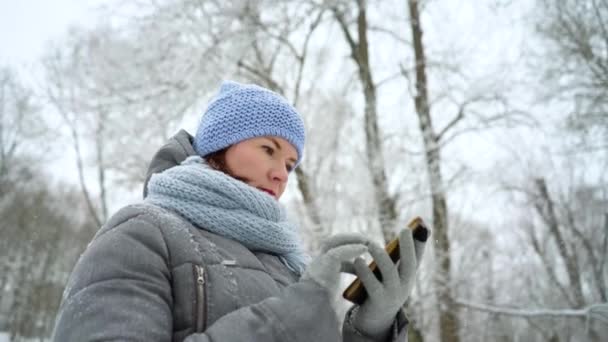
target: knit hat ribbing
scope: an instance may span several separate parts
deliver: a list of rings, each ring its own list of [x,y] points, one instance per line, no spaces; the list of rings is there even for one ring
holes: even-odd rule
[[[303,121],[295,108],[291,105],[280,95],[267,89],[251,84],[242,84],[231,81],[224,81],[221,86],[219,92],[209,105],[201,120],[195,136],[193,145],[196,152],[202,157],[237,143],[251,138],[263,136],[274,136],[283,138],[293,145],[299,155],[296,165],[300,163],[303,153],[305,138],[305,130]]]

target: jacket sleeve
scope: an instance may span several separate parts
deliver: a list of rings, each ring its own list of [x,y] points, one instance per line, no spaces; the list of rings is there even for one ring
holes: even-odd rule
[[[171,341],[173,332],[172,309],[173,305],[168,252],[161,229],[143,219],[135,217],[109,230],[102,229],[90,244],[77,263],[68,282],[57,318],[52,341]],[[257,304],[241,308],[224,316],[206,328],[203,333],[187,336],[186,341],[213,341],[217,342],[248,341],[340,341],[340,333],[337,318],[323,289],[311,282],[302,281],[287,287],[280,296],[268,298]]]
[[[403,310],[399,311],[392,326],[389,335],[385,341],[376,341],[370,337],[366,336],[360,332],[356,330],[352,323],[353,314],[357,307],[356,305],[347,311],[343,326],[343,342],[407,342],[408,338],[407,334],[408,330],[408,321]]]

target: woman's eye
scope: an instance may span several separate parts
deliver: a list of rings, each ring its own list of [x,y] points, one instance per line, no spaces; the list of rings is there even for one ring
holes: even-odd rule
[[[291,172],[293,169],[293,165],[287,164],[286,163],[286,168],[288,172]]]
[[[274,154],[274,149],[272,147],[265,145],[262,146],[263,148],[266,152],[268,154],[271,156]]]

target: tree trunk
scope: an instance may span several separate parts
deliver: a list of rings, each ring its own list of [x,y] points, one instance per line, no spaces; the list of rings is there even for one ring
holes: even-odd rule
[[[105,179],[106,175],[106,167],[104,159],[104,138],[105,122],[107,116],[102,113],[99,114],[97,123],[95,141],[97,162],[98,184],[100,191],[101,216],[100,221],[105,222],[108,217],[107,196],[107,192]]]
[[[72,142],[75,155],[80,188],[89,212],[97,227],[101,226],[102,222],[98,215],[86,185],[84,173],[84,168],[77,129],[77,123],[69,119],[69,114],[61,109],[59,101],[54,101],[56,107],[60,112],[64,118],[67,125],[69,126],[72,138]],[[51,99],[55,99],[51,95]]]
[[[453,303],[450,291],[451,266],[449,253],[450,249],[448,237],[448,211],[443,179],[441,173],[441,161],[439,139],[433,128],[428,97],[428,92],[426,72],[426,62],[422,37],[423,33],[418,8],[418,0],[408,0],[410,16],[410,21],[415,57],[416,85],[415,106],[424,143],[427,169],[432,197],[433,226],[436,245],[434,249],[439,266],[438,272],[440,276],[435,278],[438,293],[440,336],[442,342],[459,342],[458,330],[457,309]]]
[[[577,309],[584,306],[584,301],[580,276],[581,272],[572,252],[568,251],[567,244],[560,230],[559,223],[552,198],[550,196],[545,180],[541,178],[536,180],[536,186],[540,196],[540,203],[537,204],[536,208],[539,214],[545,221],[549,228],[550,233],[555,239],[559,256],[566,267],[569,283],[567,286],[571,291],[573,297],[572,302]]]
[[[377,101],[377,90],[373,80],[370,66],[367,33],[367,22],[365,5],[364,0],[359,0],[358,31],[359,40],[356,60],[358,65],[359,77],[363,87],[363,93],[365,100],[365,123],[366,153],[374,188],[374,195],[378,208],[378,213],[380,220],[381,229],[385,242],[391,241],[395,234],[395,225],[397,217],[397,213],[395,199],[389,194],[385,163],[382,148],[382,144],[378,124]]]
[[[334,9],[334,14],[351,49],[351,57],[356,63],[365,101],[364,117],[367,161],[373,184],[374,198],[378,206],[378,214],[384,241],[387,242],[394,238],[397,218],[396,201],[389,193],[385,165],[382,148],[382,141],[378,127],[377,98],[377,90],[373,80],[369,58],[369,51],[367,35],[367,28],[366,5],[364,0],[358,0],[358,13],[357,22],[358,42],[353,38],[348,28],[348,24],[342,13],[338,9]]]
[[[356,64],[365,102],[364,113],[364,118],[366,146],[366,156],[373,186],[374,198],[377,205],[380,226],[384,241],[387,243],[394,238],[398,216],[397,209],[397,198],[389,194],[386,168],[382,146],[382,140],[378,124],[377,99],[377,88],[374,82],[369,57],[369,47],[367,34],[368,26],[366,12],[366,0],[358,0],[357,32],[358,34],[357,41],[353,38],[348,28],[348,24],[340,10],[334,9],[334,14],[351,49],[351,57]],[[408,333],[408,339],[413,342],[420,342],[424,340],[421,332],[412,321]]]
[[[314,251],[318,250],[320,242],[324,241],[323,230],[321,224],[321,219],[319,210],[314,200],[314,196],[310,187],[310,178],[301,165],[295,169],[298,182],[298,189],[300,190],[307,213],[313,224],[313,233],[314,237],[311,242],[312,243],[311,248]]]

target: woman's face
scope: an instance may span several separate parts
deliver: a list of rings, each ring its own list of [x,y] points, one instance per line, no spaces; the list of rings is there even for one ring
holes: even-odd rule
[[[234,177],[262,191],[265,191],[278,200],[283,193],[287,184],[289,173],[294,167],[298,158],[297,151],[289,142],[282,138],[270,136],[265,137],[258,137],[246,140],[233,145],[226,150],[225,159],[225,163],[230,174]]]

